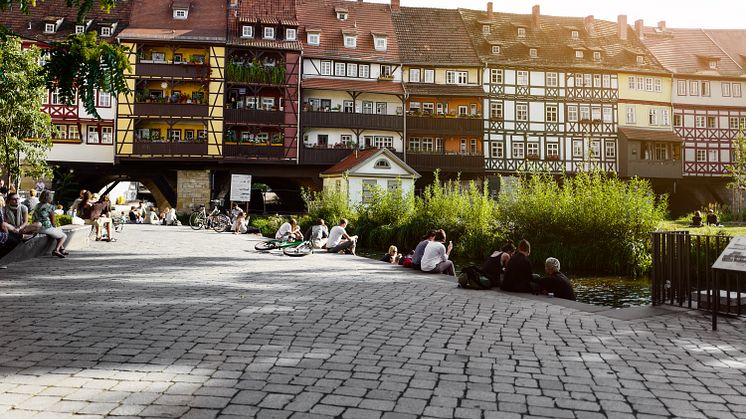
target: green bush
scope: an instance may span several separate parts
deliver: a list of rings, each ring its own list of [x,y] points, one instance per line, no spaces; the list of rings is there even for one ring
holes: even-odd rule
[[[62,226],[72,224],[72,217],[68,215],[57,215],[55,218],[57,226]]]

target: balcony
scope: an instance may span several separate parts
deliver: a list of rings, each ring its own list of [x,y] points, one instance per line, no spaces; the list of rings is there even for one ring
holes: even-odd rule
[[[407,115],[407,130],[411,133],[438,135],[446,136],[450,135],[483,136],[484,122],[481,117],[469,118],[423,116]]]
[[[403,131],[404,120],[402,116],[398,115],[387,115],[337,112],[324,112],[304,111],[302,114],[302,124],[304,128],[334,128],[365,129],[391,131]]]
[[[157,103],[135,103],[133,112],[137,116],[168,117],[207,117],[209,113],[208,105],[195,104]]]
[[[288,149],[282,146],[257,145],[236,143],[225,143],[223,147],[223,157],[229,159],[267,159],[275,160],[287,158],[286,156]]]
[[[285,120],[285,112],[281,111],[270,111],[251,109],[226,109],[224,115],[226,124],[245,125],[283,125]]]
[[[354,151],[350,148],[330,148],[320,147],[314,148],[301,146],[300,153],[300,163],[303,164],[328,165],[334,165],[349,155]]]
[[[484,173],[485,161],[484,156],[480,155],[470,155],[452,154],[434,153],[408,152],[406,160],[407,164],[419,171],[433,171],[437,169],[445,172]]]
[[[678,179],[682,178],[682,162],[679,160],[629,160],[627,163],[628,167],[627,172],[628,177],[637,176],[644,178]]]
[[[207,143],[166,142],[158,142],[136,141],[133,145],[133,154],[138,155],[156,155],[179,156],[185,155],[188,156],[203,156],[208,154],[208,147]]]
[[[142,61],[136,64],[136,75],[140,77],[159,77],[182,78],[209,78],[210,74],[210,66],[206,64],[197,64],[187,63],[173,64],[165,62],[155,63],[157,62],[144,62]]]

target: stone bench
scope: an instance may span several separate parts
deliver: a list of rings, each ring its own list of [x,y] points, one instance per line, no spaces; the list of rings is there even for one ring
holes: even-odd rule
[[[55,240],[45,235],[38,235],[25,242],[21,243],[9,253],[0,260],[0,265],[5,265],[19,262],[39,257],[50,255],[55,246]],[[85,249],[89,244],[89,239],[91,226],[69,225],[61,227],[68,236],[64,246],[68,250],[72,251]]]

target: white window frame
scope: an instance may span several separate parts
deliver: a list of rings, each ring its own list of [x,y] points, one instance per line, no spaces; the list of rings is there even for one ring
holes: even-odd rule
[[[316,46],[320,45],[320,41],[321,33],[311,32],[307,34],[307,44],[310,45]]]
[[[496,69],[492,68],[494,69],[490,69],[490,83],[493,84],[502,84],[504,81],[504,73],[503,69]]]
[[[178,8],[173,10],[173,18],[179,20],[187,20],[188,18],[188,10],[186,9],[178,9]]]
[[[414,83],[419,83],[421,78],[421,70],[418,68],[410,68],[409,71],[409,82]]]
[[[572,154],[573,158],[582,158],[584,154],[584,141],[581,139],[573,139],[572,142]]]
[[[463,85],[468,84],[468,71],[462,71],[450,70],[446,72],[446,84],[450,84]]]
[[[699,81],[690,81],[689,84],[689,95],[694,96],[698,96],[700,95],[699,90],[699,85],[700,87]]]
[[[658,110],[659,109],[651,108],[649,111],[649,121],[648,121],[650,126],[655,126],[659,125]]]
[[[334,75],[340,77],[345,77],[346,75],[346,67],[345,63],[341,62],[335,62],[334,67]]]
[[[640,55],[637,55],[636,58],[636,63],[640,65],[644,65],[645,63],[645,61],[644,56]]]
[[[490,118],[493,119],[503,119],[503,103],[501,102],[494,102],[494,101],[490,103]]]
[[[596,61],[600,61],[602,59],[601,52],[597,51],[594,51],[593,54],[593,59]]]
[[[695,152],[695,160],[698,162],[706,162],[707,160],[707,150],[705,149],[696,149]]]
[[[378,36],[374,38],[374,46],[375,50],[380,51],[386,51],[387,49],[387,38]]]
[[[721,82],[721,93],[723,97],[730,97],[731,95],[731,84],[728,82]]]
[[[344,47],[347,48],[353,49],[357,47],[357,37],[353,35],[344,35]]]
[[[524,159],[525,157],[525,144],[522,142],[516,142],[512,143],[512,158],[517,159]]]
[[[76,25],[75,28],[75,34],[80,34],[85,33],[85,26],[83,25]]]
[[[100,36],[103,37],[110,37],[112,33],[112,28],[107,26],[105,26],[101,28],[101,31]]]
[[[558,87],[558,83],[559,79],[558,74],[557,72],[547,72],[546,75],[546,86],[549,87]]]
[[[493,55],[497,55],[501,54],[501,46],[499,45],[493,45],[491,48],[491,52]]]
[[[518,27],[517,30],[517,37],[520,38],[525,38],[526,36],[526,28],[520,27]]]
[[[524,70],[518,70],[516,73],[516,81],[517,85],[522,86],[526,86],[528,85],[530,81],[529,76],[529,72]]]
[[[535,48],[530,48],[529,51],[529,57],[532,58],[538,58],[538,50]]]
[[[288,41],[296,41],[297,39],[297,29],[295,28],[286,28],[285,36],[285,40]]]
[[[490,143],[490,147],[491,157],[494,158],[499,159],[503,159],[504,157],[504,143],[502,142],[492,142]]]
[[[547,105],[545,109],[545,118],[546,116],[545,122],[550,123],[557,123],[559,114],[558,106],[554,105]]]
[[[332,61],[328,60],[323,60],[320,62],[320,66],[319,71],[321,75],[325,75],[329,76],[333,75],[332,69]]]
[[[45,26],[44,32],[47,33],[55,33],[56,31],[56,27],[57,25],[53,23],[46,23]]]
[[[702,81],[701,83],[701,87],[700,91],[702,97],[710,97],[711,95],[711,85],[709,81]]]
[[[370,78],[370,65],[368,64],[359,64],[358,67],[358,77],[361,78]]]
[[[680,96],[686,96],[687,94],[687,82],[684,80],[677,80],[677,95]]]
[[[526,143],[526,156],[540,156],[540,144],[537,142],[530,142]]]
[[[706,116],[702,115],[698,115],[696,116],[695,117],[695,128],[706,128],[707,125]]]
[[[737,83],[733,83],[731,87],[732,95],[734,97],[741,97],[742,95],[741,91],[742,91],[740,82],[735,82]]]
[[[575,30],[572,30],[571,33],[571,39],[575,40],[579,39],[579,31]]]
[[[275,27],[268,26],[263,28],[263,39],[268,39],[272,40],[275,39]]]
[[[578,105],[569,105],[567,108],[567,118],[568,122],[577,122],[579,117],[578,109]]]
[[[608,140],[604,142],[604,154],[606,159],[615,159],[616,157],[616,145],[614,141]]]
[[[434,83],[435,81],[435,70],[431,69],[424,69],[423,80],[426,83]]]
[[[243,25],[242,28],[242,33],[241,37],[244,38],[253,38],[254,36],[254,27],[250,25]]]
[[[626,123],[629,124],[636,124],[636,107],[633,105],[627,105],[626,108],[625,112],[626,116]]]
[[[113,144],[114,132],[113,127],[109,126],[102,126],[101,128],[101,132],[100,136],[101,140],[101,144]]]
[[[645,80],[645,91],[647,92],[651,92],[655,89],[654,88],[653,78],[649,77],[646,77]]]
[[[520,103],[522,104],[516,104],[515,107],[515,115],[516,121],[523,122],[529,121],[528,120],[528,111],[529,109],[528,104],[524,103]]]
[[[547,143],[546,146],[546,156],[555,156],[559,157],[559,144],[555,142],[551,142],[553,143]]]
[[[358,65],[355,63],[348,63],[346,67],[346,76],[348,77],[357,78],[358,76]]]
[[[581,50],[576,50],[575,53],[575,58],[578,59],[583,59],[584,57],[584,52]]]
[[[102,90],[99,90],[98,93],[97,102],[97,106],[103,108],[110,108],[112,105],[111,100],[112,96],[111,93],[106,92]]]

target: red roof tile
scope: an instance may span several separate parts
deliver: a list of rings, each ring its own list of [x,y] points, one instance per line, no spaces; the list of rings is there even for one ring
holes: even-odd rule
[[[717,76],[736,76],[743,73],[741,67],[735,62],[701,29],[677,29],[667,28],[663,31],[653,28],[645,28],[643,41],[646,46],[669,71],[679,74],[696,74],[700,73]],[[702,57],[712,57],[718,59],[717,70],[710,69],[707,60]]]
[[[284,40],[287,28],[297,28],[295,0],[240,0],[237,8],[229,11],[228,26],[228,44],[255,48],[272,49],[280,49],[301,50],[301,43],[297,40]],[[272,25],[275,29],[275,40],[262,39],[263,25]],[[255,38],[242,38],[242,28],[246,23],[254,26]]]
[[[372,148],[370,149],[362,150],[354,152],[330,168],[320,174],[324,175],[343,174],[380,151],[380,149]]]
[[[706,29],[705,32],[714,43],[719,46],[722,51],[728,55],[730,59],[736,63],[742,70],[746,68],[746,30],[712,30]]]
[[[307,78],[302,81],[302,87],[306,89],[333,90],[348,91],[352,91],[370,93],[393,94],[400,95],[404,93],[402,85],[398,82],[384,81],[369,81],[325,78],[315,77],[313,78]]]
[[[399,46],[392,19],[390,5],[358,1],[334,0],[298,0],[297,14],[300,25],[299,37],[303,44],[305,56],[331,59],[373,61],[392,63],[400,63]],[[344,47],[343,30],[357,30],[357,48],[348,48]],[[309,45],[306,41],[306,29],[321,29],[320,45]],[[374,34],[387,34],[387,51],[377,51],[374,47]],[[343,21],[337,19],[335,11],[339,6],[348,10],[348,18]]]
[[[209,0],[191,0],[187,19],[182,20],[173,18],[172,0],[131,0],[133,4],[129,28],[119,36],[123,39],[146,39],[197,42],[225,42],[227,19],[226,1]]]

